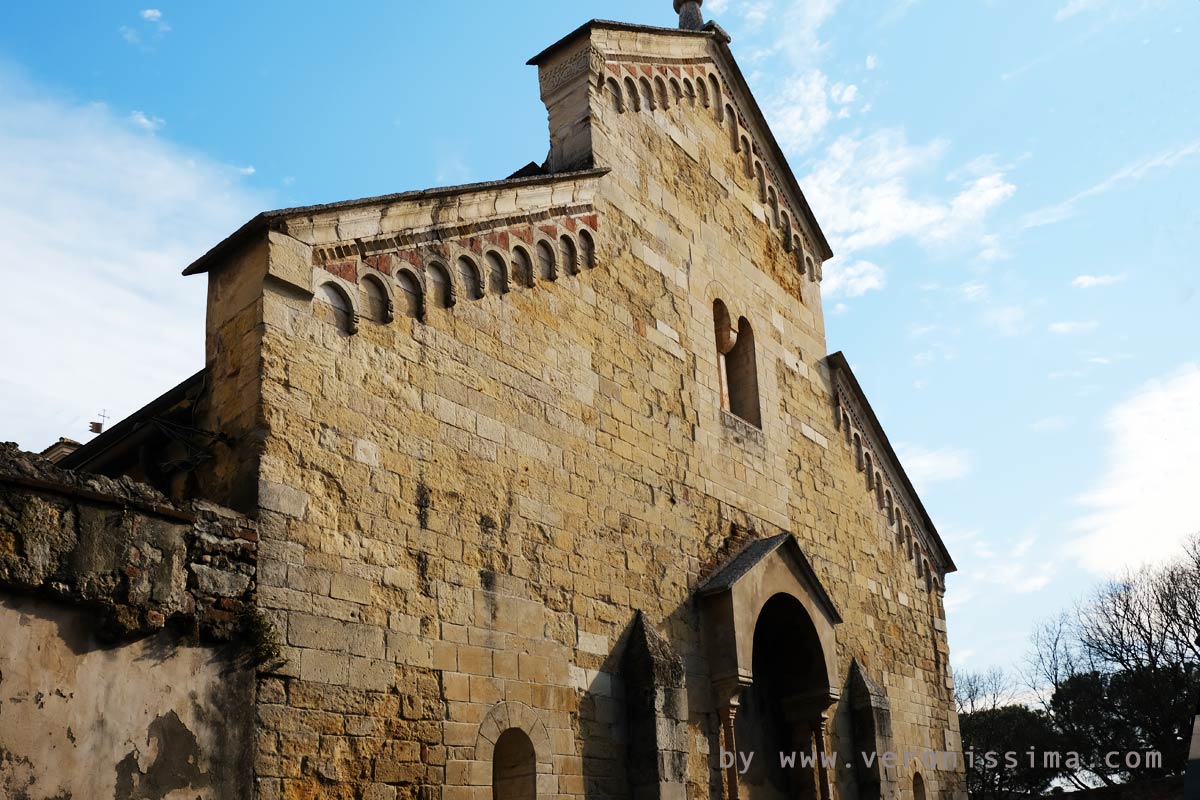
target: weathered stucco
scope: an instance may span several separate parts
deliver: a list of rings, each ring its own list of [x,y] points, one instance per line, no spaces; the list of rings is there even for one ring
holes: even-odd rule
[[[98,641],[96,616],[89,611],[31,598],[0,598],[0,604],[0,762],[0,797],[13,800],[235,800],[250,797],[250,726],[253,716],[253,672],[227,659],[213,646],[191,646],[168,631],[118,647]]]

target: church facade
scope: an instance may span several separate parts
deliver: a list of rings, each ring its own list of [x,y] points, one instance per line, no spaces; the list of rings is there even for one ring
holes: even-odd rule
[[[723,30],[700,19],[698,2],[681,2],[679,29],[591,21],[534,58],[552,138],[548,159],[505,180],[261,214],[186,270],[209,281],[205,370],[131,419],[64,458],[62,468],[144,480],[177,504],[219,503],[236,541],[255,541],[251,579],[236,594],[184,602],[161,619],[209,614],[200,634],[238,643],[243,627],[223,625],[250,606],[264,653],[227,684],[254,714],[221,716],[244,733],[247,751],[241,788],[193,783],[190,796],[367,800],[621,800],[965,798],[942,597],[952,561],[844,356],[826,352],[820,285],[831,250],[731,53]],[[151,786],[143,757],[128,785]],[[21,749],[12,733],[0,735],[5,752]],[[198,772],[222,767],[203,751]]]

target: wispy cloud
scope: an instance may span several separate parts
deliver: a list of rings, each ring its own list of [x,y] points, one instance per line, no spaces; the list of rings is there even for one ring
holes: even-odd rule
[[[1099,327],[1099,323],[1095,321],[1062,321],[1060,322],[1051,323],[1048,327],[1049,332],[1058,335],[1073,335],[1086,333],[1094,331]]]
[[[1063,416],[1052,416],[1037,420],[1030,425],[1031,430],[1038,433],[1045,433],[1056,432],[1064,430],[1071,426],[1071,420]]]
[[[15,440],[28,448],[42,448],[61,435],[83,438],[87,422],[102,406],[116,416],[126,414],[201,367],[203,360],[205,282],[180,278],[184,266],[270,202],[240,185],[237,170],[175,146],[130,124],[127,117],[102,105],[75,105],[57,99],[4,69],[0,73],[0,241],[40,270],[10,270],[0,300],[0,338],[7,342],[36,341],[38,347],[5,347],[0,358],[0,416],[5,422],[0,439]],[[54,277],[51,297],[47,295],[46,274]]]
[[[1115,275],[1111,274],[1101,275],[1085,275],[1077,276],[1072,282],[1072,286],[1076,288],[1087,289],[1114,285],[1122,282],[1126,279],[1126,275]]]
[[[918,489],[922,490],[932,484],[963,479],[971,473],[972,465],[970,454],[965,450],[950,448],[930,449],[902,443],[897,446],[898,454],[906,472]]]
[[[161,22],[163,17],[161,10],[157,9],[146,9],[141,12],[141,17],[145,20],[151,22]]]
[[[1029,330],[1029,312],[1025,307],[1017,305],[1006,305],[988,309],[982,316],[981,320],[985,326],[1005,336],[1017,336]]]
[[[134,111],[129,115],[129,119],[134,125],[143,130],[149,132],[154,132],[159,130],[165,126],[165,121],[160,117],[149,115],[141,111]]]
[[[1062,22],[1085,12],[1103,7],[1106,3],[1106,0],[1071,0],[1059,9],[1055,15],[1055,21]]]
[[[1023,218],[1022,226],[1027,229],[1049,225],[1069,219],[1077,214],[1079,205],[1086,200],[1103,195],[1125,184],[1139,181],[1156,171],[1175,167],[1187,160],[1200,154],[1200,138],[1182,146],[1166,150],[1128,165],[1093,186],[1078,193],[1057,204],[1034,211]]]
[[[1109,438],[1106,469],[1091,489],[1077,500],[1085,510],[1072,526],[1079,535],[1068,550],[1085,568],[1102,573],[1170,557],[1186,537],[1200,531],[1200,505],[1195,502],[1194,454],[1200,451],[1200,364],[1192,363],[1161,379],[1150,382],[1109,412],[1104,423]]]
[[[982,228],[988,215],[1016,192],[1016,187],[999,172],[969,178],[950,199],[919,195],[911,186],[913,175],[936,168],[948,145],[939,139],[924,145],[911,145],[901,130],[883,129],[863,137],[843,136],[832,143],[813,171],[801,181],[839,251],[853,252],[889,244],[910,237],[923,246],[934,248],[982,242]]]
[[[884,270],[876,264],[865,261],[842,263],[840,259],[831,262],[826,266],[822,286],[822,295],[827,298],[857,298],[871,291],[883,289],[886,285],[886,276]]]

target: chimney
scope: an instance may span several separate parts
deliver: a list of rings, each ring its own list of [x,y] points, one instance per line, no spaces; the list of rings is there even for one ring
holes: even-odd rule
[[[701,30],[705,27],[701,8],[703,0],[674,0],[674,7],[679,16],[679,28],[685,30]]]

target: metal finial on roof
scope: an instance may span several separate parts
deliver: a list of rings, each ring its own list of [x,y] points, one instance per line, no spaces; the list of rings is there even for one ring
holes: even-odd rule
[[[685,30],[701,30],[705,26],[701,9],[703,0],[674,0],[674,7],[679,16],[679,28]]]

